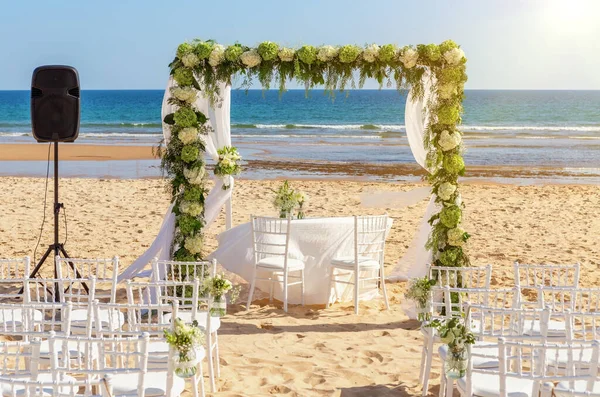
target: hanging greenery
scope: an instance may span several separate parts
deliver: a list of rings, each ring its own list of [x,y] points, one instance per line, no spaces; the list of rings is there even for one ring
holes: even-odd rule
[[[169,101],[179,108],[164,120],[171,124],[172,138],[163,155],[163,166],[171,178],[172,191],[175,202],[177,233],[175,259],[190,260],[199,258],[202,239],[205,168],[203,159],[204,145],[202,137],[207,131],[205,116],[192,107],[199,89],[213,106],[219,106],[219,82],[231,83],[234,75],[244,76],[242,87],[249,88],[256,80],[266,90],[275,82],[280,92],[285,92],[287,82],[295,81],[309,89],[322,85],[332,98],[336,92],[363,86],[367,78],[374,78],[381,88],[395,86],[399,91],[411,87],[413,99],[424,98],[423,76],[429,70],[433,94],[425,105],[431,117],[424,138],[427,157],[428,179],[442,209],[431,217],[432,232],[426,246],[434,252],[434,264],[446,266],[468,266],[468,259],[462,248],[470,236],[461,227],[463,205],[457,179],[465,173],[463,157],[462,133],[458,128],[461,122],[463,92],[466,79],[466,59],[460,47],[452,41],[435,44],[399,47],[393,44],[360,46],[353,45],[316,47],[308,45],[297,48],[284,47],[268,40],[250,48],[238,43],[226,47],[211,40],[195,40],[180,45],[170,68],[177,87],[173,89]],[[236,167],[228,162],[222,166]],[[198,199],[193,202],[190,194]]]

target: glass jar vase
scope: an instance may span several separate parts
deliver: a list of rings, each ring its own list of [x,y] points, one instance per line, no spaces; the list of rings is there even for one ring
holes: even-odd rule
[[[451,379],[459,379],[465,376],[467,371],[468,361],[468,353],[466,348],[458,349],[449,348],[448,351],[445,362],[445,372],[447,377]]]

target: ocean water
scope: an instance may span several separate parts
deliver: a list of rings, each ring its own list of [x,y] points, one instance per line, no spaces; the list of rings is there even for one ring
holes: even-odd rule
[[[233,90],[231,116],[233,144],[239,147],[246,160],[321,162],[358,162],[379,164],[414,163],[405,135],[404,110],[406,95],[395,90],[353,90],[347,95],[339,92],[334,101],[321,90],[310,91],[307,98],[304,90],[291,90],[280,96],[277,91]],[[465,156],[467,164],[483,166],[509,165],[514,166],[560,167],[573,169],[600,170],[600,91],[536,91],[466,90],[464,104],[463,129],[467,149]],[[83,91],[81,102],[81,125],[78,143],[155,145],[162,139],[160,109],[163,90]],[[0,142],[32,142],[28,91],[0,91]]]

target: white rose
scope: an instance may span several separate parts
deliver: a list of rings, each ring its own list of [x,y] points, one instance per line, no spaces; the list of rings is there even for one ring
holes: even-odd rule
[[[224,60],[225,54],[225,47],[222,45],[219,44],[215,45],[209,57],[209,64],[214,67],[218,66]]]
[[[448,64],[453,65],[458,65],[464,57],[465,55],[462,49],[458,48],[454,48],[450,50],[449,50],[444,53],[444,57],[448,63]]]
[[[444,182],[438,187],[437,194],[438,197],[445,201],[449,200],[456,190],[457,186],[448,182]]]
[[[204,178],[206,173],[205,168],[201,166],[190,169],[186,168],[183,170],[184,176],[188,181],[189,183],[194,185],[198,185],[202,184]]]
[[[251,49],[251,50],[244,52],[240,57],[241,60],[244,64],[245,65],[250,68],[257,66],[261,63],[262,60],[256,49]]]
[[[373,44],[371,45],[366,47],[363,53],[363,59],[367,62],[371,63],[375,61],[377,59],[379,52],[380,48],[377,44]]]
[[[188,128],[184,128],[178,133],[178,137],[184,145],[190,144],[197,141],[198,139],[198,131],[196,128],[192,127],[186,127]]]
[[[407,68],[411,68],[415,66],[417,62],[419,56],[417,51],[411,48],[407,48],[401,56],[400,59],[403,63],[406,69]]]
[[[460,133],[451,133],[445,129],[441,134],[438,143],[440,147],[441,147],[443,151],[448,151],[453,149],[457,147],[461,143],[462,139]]]
[[[326,45],[319,48],[317,55],[317,59],[318,59],[323,62],[325,62],[329,61],[334,58],[338,55],[339,49],[336,48],[330,45]]]
[[[192,53],[188,53],[181,58],[181,60],[184,65],[185,66],[189,68],[193,68],[198,65],[200,61],[196,54]]]
[[[448,230],[447,234],[448,244],[459,247],[464,245],[464,235],[465,231],[458,227]]]

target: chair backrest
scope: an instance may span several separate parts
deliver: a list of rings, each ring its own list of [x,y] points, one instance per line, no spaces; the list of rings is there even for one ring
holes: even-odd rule
[[[111,378],[109,374],[104,377],[92,379],[77,380],[73,378],[62,380],[35,380],[15,378],[10,376],[0,375],[0,387],[5,397],[120,397],[111,392]],[[101,394],[94,394],[91,390],[98,390]],[[80,393],[80,389],[85,390]]]
[[[117,280],[119,272],[119,258],[116,256],[111,259],[92,259],[70,258],[63,258],[56,256],[56,263],[58,274],[58,278],[73,280],[80,278],[89,279],[95,276],[96,282],[96,289],[95,298],[103,301],[116,303],[116,294]]]
[[[437,280],[437,284],[436,285],[441,287],[446,286],[453,288],[490,289],[492,269],[491,265],[480,267],[445,267],[428,265],[427,272],[430,279]]]
[[[388,214],[379,216],[354,216],[354,252],[355,266],[359,266],[359,256],[371,258],[382,264],[384,263],[385,243],[388,226]]]
[[[550,316],[550,309],[538,309],[496,308],[477,305],[468,305],[466,311],[467,318],[466,323],[471,325],[471,330],[477,339],[482,340],[491,340],[496,341],[500,337],[509,337],[513,340],[544,342],[548,335],[548,323]]]
[[[0,334],[4,335],[19,336],[26,340],[31,340],[34,338],[42,338],[47,337],[48,332],[55,331],[53,332],[68,334],[71,332],[71,320],[72,304],[68,302],[66,303],[34,303],[12,304],[0,304]]]
[[[29,277],[30,271],[30,257],[23,257],[25,258],[13,259],[0,259],[0,299],[5,300],[21,300],[22,298],[21,294],[19,293],[22,286],[23,281]]]
[[[263,259],[271,257],[281,257],[284,261],[284,268],[287,268],[287,263],[289,251],[289,247],[291,226],[291,218],[281,218],[261,217],[251,216],[251,220],[253,243],[254,258],[255,264]]]
[[[177,301],[180,310],[196,312],[201,303],[208,304],[210,299],[207,295],[200,296],[200,286],[199,279],[187,281],[172,281],[138,282],[126,281],[126,287],[128,302],[131,305],[142,305],[152,303],[171,305]]]
[[[465,312],[467,305],[478,305],[493,308],[519,308],[521,299],[519,288],[487,289],[489,288],[455,288],[446,286],[442,287],[434,286],[433,289],[442,290],[445,296],[438,295],[438,301],[436,305],[440,307],[445,307],[444,311],[449,312]]]
[[[596,312],[600,311],[600,288],[583,288],[561,287],[539,287],[537,288],[532,288],[530,293],[535,295],[539,305],[552,308],[553,311],[565,311],[570,310],[574,312]]]
[[[97,283],[95,277],[89,278],[80,278],[70,279],[60,278],[56,279],[46,278],[42,279],[38,278],[25,280],[24,285],[24,302],[29,303],[43,303],[66,302],[71,302],[74,307],[80,307],[87,308],[95,299]]]
[[[566,314],[567,319],[566,326],[566,337],[567,341],[575,342],[584,341],[590,342],[596,340],[600,340],[600,312],[575,312],[567,311]]]
[[[30,379],[36,379],[39,367],[40,349],[41,341],[38,339],[30,341],[14,341],[0,342],[0,373],[4,376],[29,378]]]
[[[159,260],[155,257],[152,262],[153,275],[157,275],[153,281],[159,281],[163,280],[168,281],[179,282],[192,281],[198,278],[201,286],[207,277],[214,277],[216,273],[217,262],[216,259],[209,261],[188,262]]]
[[[565,265],[535,264],[521,264],[515,261],[514,270],[515,285],[520,288],[543,287],[568,287],[577,288],[579,284],[580,272],[580,263]]]

